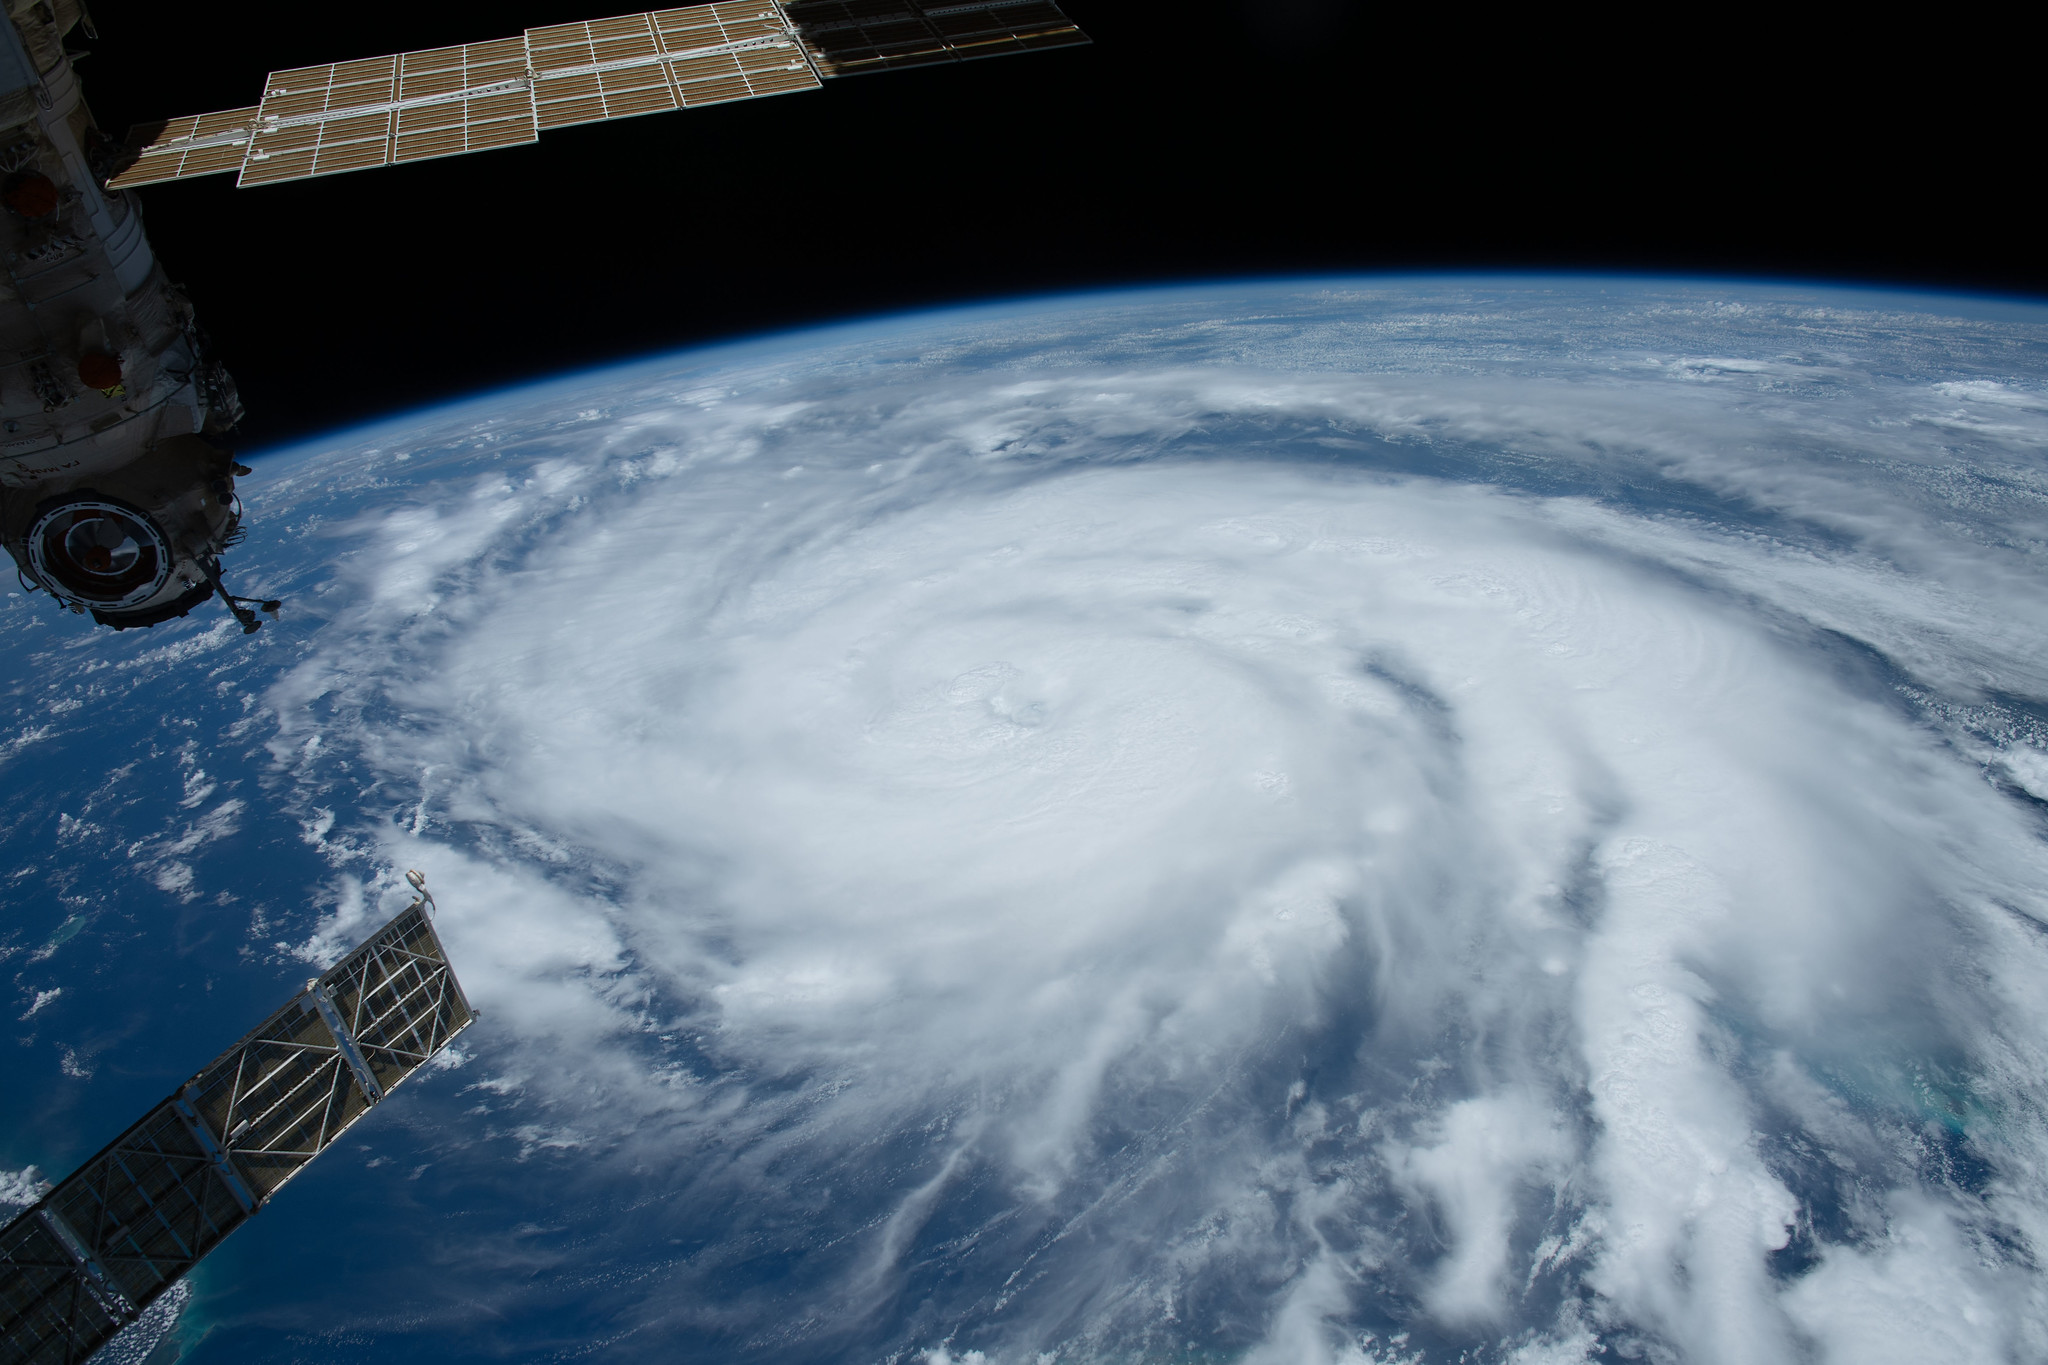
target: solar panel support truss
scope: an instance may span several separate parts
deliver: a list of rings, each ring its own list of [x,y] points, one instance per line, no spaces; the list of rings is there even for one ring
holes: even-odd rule
[[[431,897],[419,899],[164,1101],[0,1231],[0,1365],[78,1365],[127,1325],[374,1105],[448,1044],[475,1018],[430,919]]]
[[[244,188],[529,142],[553,128],[819,88],[821,79],[1085,43],[1089,38],[1050,0],[719,0],[713,3],[528,29],[522,36],[270,73],[259,106],[136,126],[108,184],[113,190],[236,170]]]

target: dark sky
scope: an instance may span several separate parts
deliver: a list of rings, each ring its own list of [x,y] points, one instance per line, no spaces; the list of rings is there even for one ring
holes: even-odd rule
[[[1613,18],[1304,0],[1071,0],[1066,8],[1097,40],[1091,48],[828,82],[823,91],[551,132],[530,147],[244,191],[227,176],[142,191],[158,254],[197,303],[250,406],[246,448],[569,367],[768,329],[950,301],[1153,280],[1377,268],[1613,268],[1817,277],[2048,294],[2037,209],[2039,114],[2020,105],[2022,53],[1993,35],[1793,31],[1774,13],[1700,15],[1693,27],[1615,28]],[[503,0],[492,5],[342,6],[212,0],[203,9],[155,0],[94,0],[99,36],[79,70],[95,114],[116,134],[131,121],[255,103],[266,70],[519,33],[525,26],[622,12],[618,0]]]

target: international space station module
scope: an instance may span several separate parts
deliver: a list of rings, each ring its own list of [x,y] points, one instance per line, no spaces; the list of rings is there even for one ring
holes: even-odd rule
[[[234,479],[249,472],[221,446],[243,414],[236,390],[185,300],[153,258],[133,191],[149,184],[231,172],[248,187],[531,143],[555,128],[807,90],[839,77],[1088,43],[1053,0],[735,0],[532,28],[517,36],[269,73],[256,105],[139,125],[118,142],[99,131],[81,98],[64,38],[87,22],[81,0],[3,0],[11,22],[0,26],[0,242],[9,277],[0,300],[0,531],[25,586],[114,629],[159,624],[218,596],[250,633],[278,603],[234,597],[222,583],[220,555],[243,534]]]
[[[233,478],[243,471],[211,438],[232,428],[242,413],[233,383],[210,352],[190,306],[154,259],[134,196],[103,186],[121,148],[99,132],[81,98],[64,38],[84,21],[79,0],[8,0],[10,24],[0,25],[0,255],[8,272],[0,299],[0,532],[25,584],[116,629],[179,617],[219,591],[219,555],[240,532]],[[231,604],[250,629],[256,617],[238,602]]]

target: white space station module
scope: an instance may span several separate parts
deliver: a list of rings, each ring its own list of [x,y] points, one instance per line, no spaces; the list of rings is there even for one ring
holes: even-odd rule
[[[4,0],[11,23],[0,26],[0,248],[9,278],[0,289],[0,533],[26,587],[116,630],[165,622],[217,595],[249,633],[279,604],[232,596],[221,580],[220,555],[243,534],[235,477],[249,473],[220,444],[243,415],[236,391],[185,299],[153,258],[133,190],[152,183],[232,172],[244,188],[528,143],[552,128],[808,90],[836,77],[1086,43],[1088,39],[1051,0],[737,0],[528,29],[519,36],[269,73],[257,105],[137,126],[119,143],[100,133],[81,97],[64,38],[87,21],[81,0]]]

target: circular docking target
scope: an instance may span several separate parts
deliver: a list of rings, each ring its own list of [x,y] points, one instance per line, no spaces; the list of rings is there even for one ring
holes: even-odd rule
[[[120,609],[142,602],[160,589],[171,573],[173,556],[163,534],[149,516],[134,508],[100,498],[88,497],[69,500],[44,512],[32,525],[26,539],[34,571],[47,585],[101,609]]]

